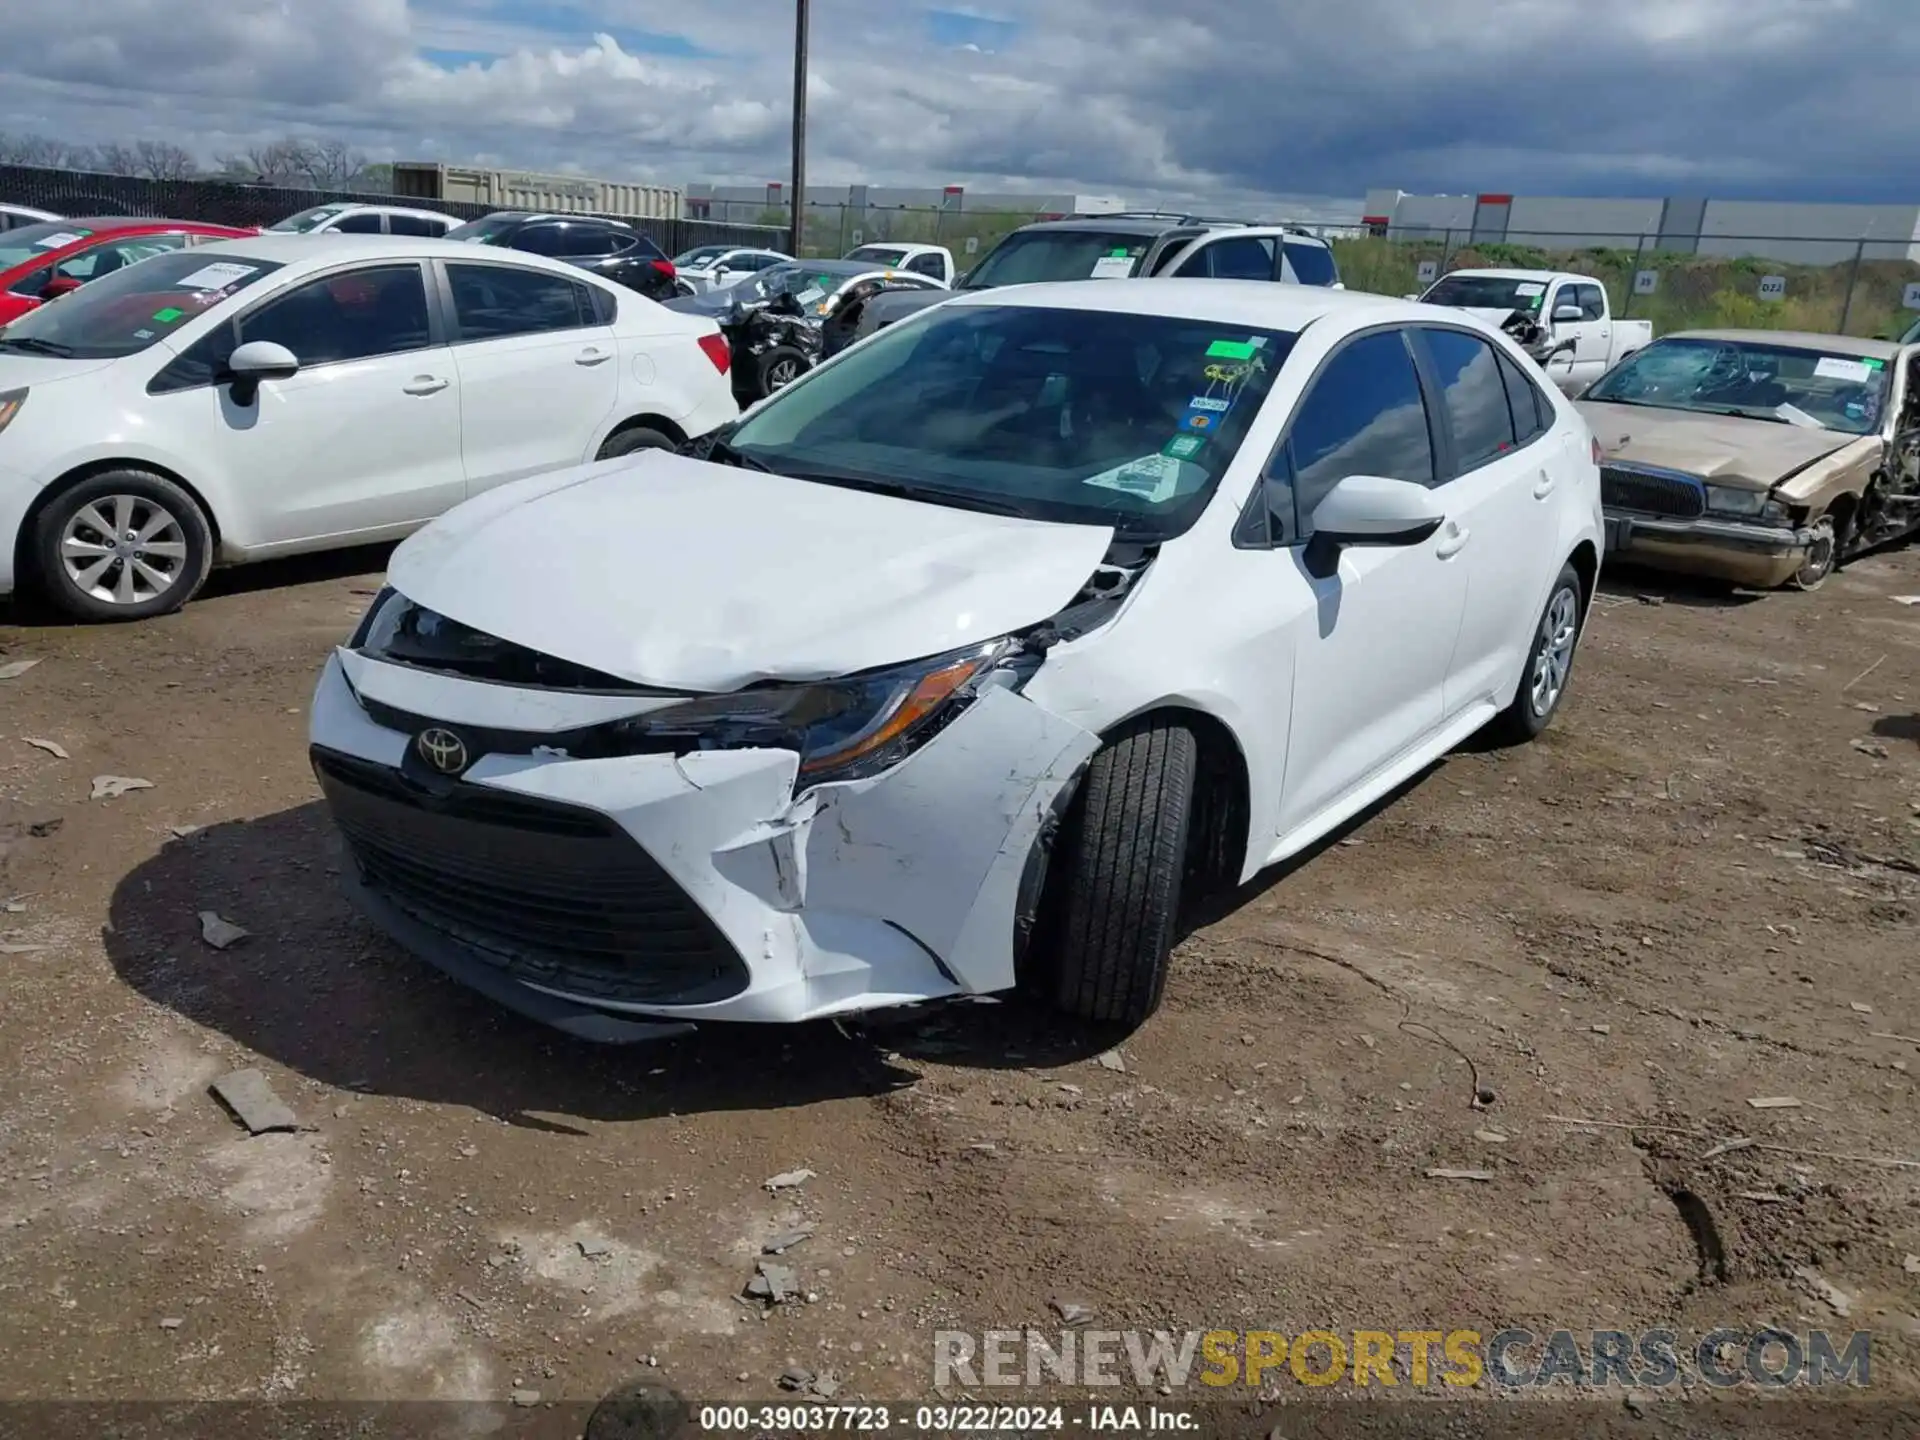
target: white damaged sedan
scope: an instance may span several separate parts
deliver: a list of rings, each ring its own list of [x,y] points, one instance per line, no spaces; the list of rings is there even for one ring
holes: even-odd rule
[[[1088,1020],[1139,1023],[1160,1003],[1184,898],[1241,882],[1311,844],[1491,722],[1516,741],[1540,733],[1562,701],[1598,571],[1602,530],[1597,464],[1588,428],[1506,339],[1462,315],[1322,288],[1156,279],[964,293],[847,351],[707,439],[514,483],[458,506],[396,551],[385,590],[321,676],[311,719],[311,759],[350,856],[349,890],[376,923],[421,957],[520,1012],[592,1039],[638,1040],[698,1021],[790,1022],[1023,987]]]

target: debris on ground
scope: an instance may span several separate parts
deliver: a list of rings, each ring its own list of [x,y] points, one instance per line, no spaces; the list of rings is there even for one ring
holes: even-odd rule
[[[812,1385],[816,1378],[813,1371],[796,1366],[783,1371],[777,1382],[781,1389],[794,1392],[803,1391]]]
[[[816,1172],[809,1169],[798,1169],[773,1176],[763,1182],[763,1188],[771,1192],[802,1186],[809,1180],[816,1177]]]
[[[0,680],[8,680],[17,678],[40,663],[39,658],[8,662],[0,665]]]
[[[194,825],[171,825],[167,827],[168,834],[177,839],[184,839],[198,832],[201,827]]]
[[[171,1331],[180,1329],[184,1324],[183,1318],[177,1317],[168,1317],[160,1319],[158,1323],[160,1329]]]
[[[824,1372],[813,1379],[811,1390],[814,1395],[824,1399],[832,1399],[840,1388],[841,1383],[832,1372]]]
[[[251,932],[240,926],[226,920],[215,912],[209,910],[199,912],[202,929],[202,939],[209,945],[218,950],[224,950],[250,936]]]
[[[1849,1296],[1817,1272],[1806,1266],[1796,1266],[1793,1273],[1810,1295],[1826,1304],[1838,1316],[1843,1319],[1850,1317],[1852,1300]]]
[[[799,1293],[796,1274],[792,1267],[771,1264],[763,1260],[756,1263],[756,1273],[747,1283],[745,1294],[752,1298],[766,1300],[773,1304],[781,1304]]]
[[[587,1238],[577,1242],[578,1249],[583,1258],[593,1259],[608,1256],[611,1252],[611,1247],[609,1243],[603,1240],[595,1238]]]
[[[1797,1098],[1789,1096],[1777,1096],[1773,1097],[1756,1097],[1746,1100],[1750,1107],[1759,1110],[1802,1108],[1804,1102]]]
[[[1874,1013],[1872,1005],[1859,1002],[1852,1002],[1850,1006],[1851,1010],[1857,1013],[1865,1015],[1870,1015]]]
[[[1641,593],[1635,597],[1640,604],[1650,606],[1663,606],[1666,602],[1665,597],[1660,595]]]
[[[1050,1307],[1065,1325],[1072,1327],[1086,1324],[1094,1318],[1096,1312],[1092,1306],[1078,1302],[1055,1299],[1050,1302]]]
[[[1496,1131],[1485,1129],[1480,1129],[1473,1132],[1474,1138],[1485,1143],[1494,1144],[1504,1144],[1508,1143],[1509,1136]]]
[[[1904,1256],[1903,1263],[1903,1269],[1910,1274],[1920,1274],[1920,1255],[1909,1253]]]
[[[100,775],[93,778],[90,799],[97,800],[117,798],[133,791],[155,788],[152,782],[143,778],[111,775]]]
[[[49,819],[30,823],[28,827],[28,834],[34,838],[47,838],[58,832],[64,825],[64,817],[55,817]]]
[[[768,1255],[780,1255],[812,1238],[815,1232],[810,1228],[801,1228],[781,1233],[771,1238],[762,1245],[762,1253]]]
[[[1888,758],[1889,752],[1886,746],[1877,742],[1860,739],[1856,739],[1851,742],[1851,748],[1856,751],[1872,758]]]
[[[532,1408],[538,1406],[541,1402],[541,1392],[530,1389],[515,1389],[510,1392],[509,1398],[512,1405],[519,1408]]]
[[[1610,1024],[1604,1023],[1596,1023],[1589,1027],[1592,1033],[1603,1036],[1610,1035],[1612,1028]]]
[[[1701,1154],[1699,1158],[1702,1161],[1713,1159],[1725,1154],[1749,1148],[1757,1142],[1747,1137],[1736,1137],[1717,1144]]]
[[[292,1111],[274,1092],[264,1076],[256,1069],[249,1068],[233,1072],[212,1084],[211,1091],[253,1135],[299,1129],[297,1118]]]
[[[1498,1178],[1495,1172],[1484,1170],[1445,1168],[1431,1168],[1424,1171],[1426,1178],[1462,1180],[1481,1182],[1490,1182]]]
[[[31,943],[0,942],[0,955],[14,955],[43,952],[52,948],[48,945]]]
[[[67,760],[71,758],[65,748],[57,742],[49,739],[29,736],[21,736],[22,740],[28,745],[41,750],[60,760]]]
[[[1117,1049],[1101,1053],[1096,1058],[1097,1063],[1102,1067],[1108,1070],[1125,1074],[1127,1068],[1122,1054]]]

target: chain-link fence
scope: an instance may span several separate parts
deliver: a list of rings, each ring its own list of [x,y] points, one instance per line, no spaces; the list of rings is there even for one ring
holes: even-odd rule
[[[1391,236],[1334,242],[1348,288],[1409,295],[1453,270],[1484,267],[1564,270],[1591,276],[1606,285],[1616,315],[1652,321],[1656,334],[1700,328],[1758,328],[1896,339],[1920,319],[1920,245],[1895,241],[1808,236],[1509,234],[1497,242],[1476,241],[1469,230],[1417,232],[1396,226]]]
[[[491,207],[455,201],[402,199],[370,193],[269,186],[210,179],[171,181],[0,164],[0,200],[75,217],[118,216],[188,220],[245,227],[269,225],[309,207],[330,202],[410,204],[471,220],[489,212]],[[783,247],[787,231],[755,225],[683,218],[668,219],[613,217],[625,220],[673,255],[702,243]]]

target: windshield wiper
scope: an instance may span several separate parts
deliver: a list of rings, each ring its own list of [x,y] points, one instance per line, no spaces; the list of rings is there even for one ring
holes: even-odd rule
[[[1783,424],[1793,423],[1784,417],[1775,413],[1738,407],[1714,407],[1712,412],[1738,418],[1745,418]]]
[[[885,480],[808,471],[790,472],[796,478],[892,497],[1020,518],[1033,518],[1026,510],[1011,502],[971,493]]]
[[[35,337],[17,337],[0,335],[0,346],[48,356],[56,358],[70,358],[74,353],[73,347]]]
[[[715,434],[695,441],[682,448],[682,452],[694,458],[729,464],[742,468],[770,474],[779,473],[763,462],[735,448],[719,435]]]

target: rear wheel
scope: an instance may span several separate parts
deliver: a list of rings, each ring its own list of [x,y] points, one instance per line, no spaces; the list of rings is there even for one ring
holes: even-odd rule
[[[56,495],[41,508],[34,523],[32,549],[39,580],[50,602],[67,614],[88,621],[133,620],[169,613],[182,607],[203,586],[213,559],[211,528],[198,503],[184,488],[162,476],[139,469],[120,469],[92,476]]]
[[[645,426],[632,426],[612,434],[603,444],[596,455],[596,460],[605,460],[626,455],[647,449],[675,449],[675,443],[670,437],[659,431]]]
[[[1049,880],[1053,956],[1046,957],[1049,997],[1057,1009],[1087,1021],[1138,1025],[1161,1004],[1178,919],[1195,790],[1198,750],[1193,732],[1175,723],[1150,721],[1116,738],[1095,756],[1068,814]]]
[[[1578,573],[1570,563],[1560,570],[1533,635],[1520,686],[1511,704],[1489,726],[1496,738],[1509,743],[1523,743],[1535,738],[1546,729],[1566,693],[1580,633],[1582,610],[1582,587]]]
[[[775,393],[798,378],[806,369],[806,358],[797,348],[779,347],[767,352],[760,358],[756,374],[757,394],[762,397]]]

